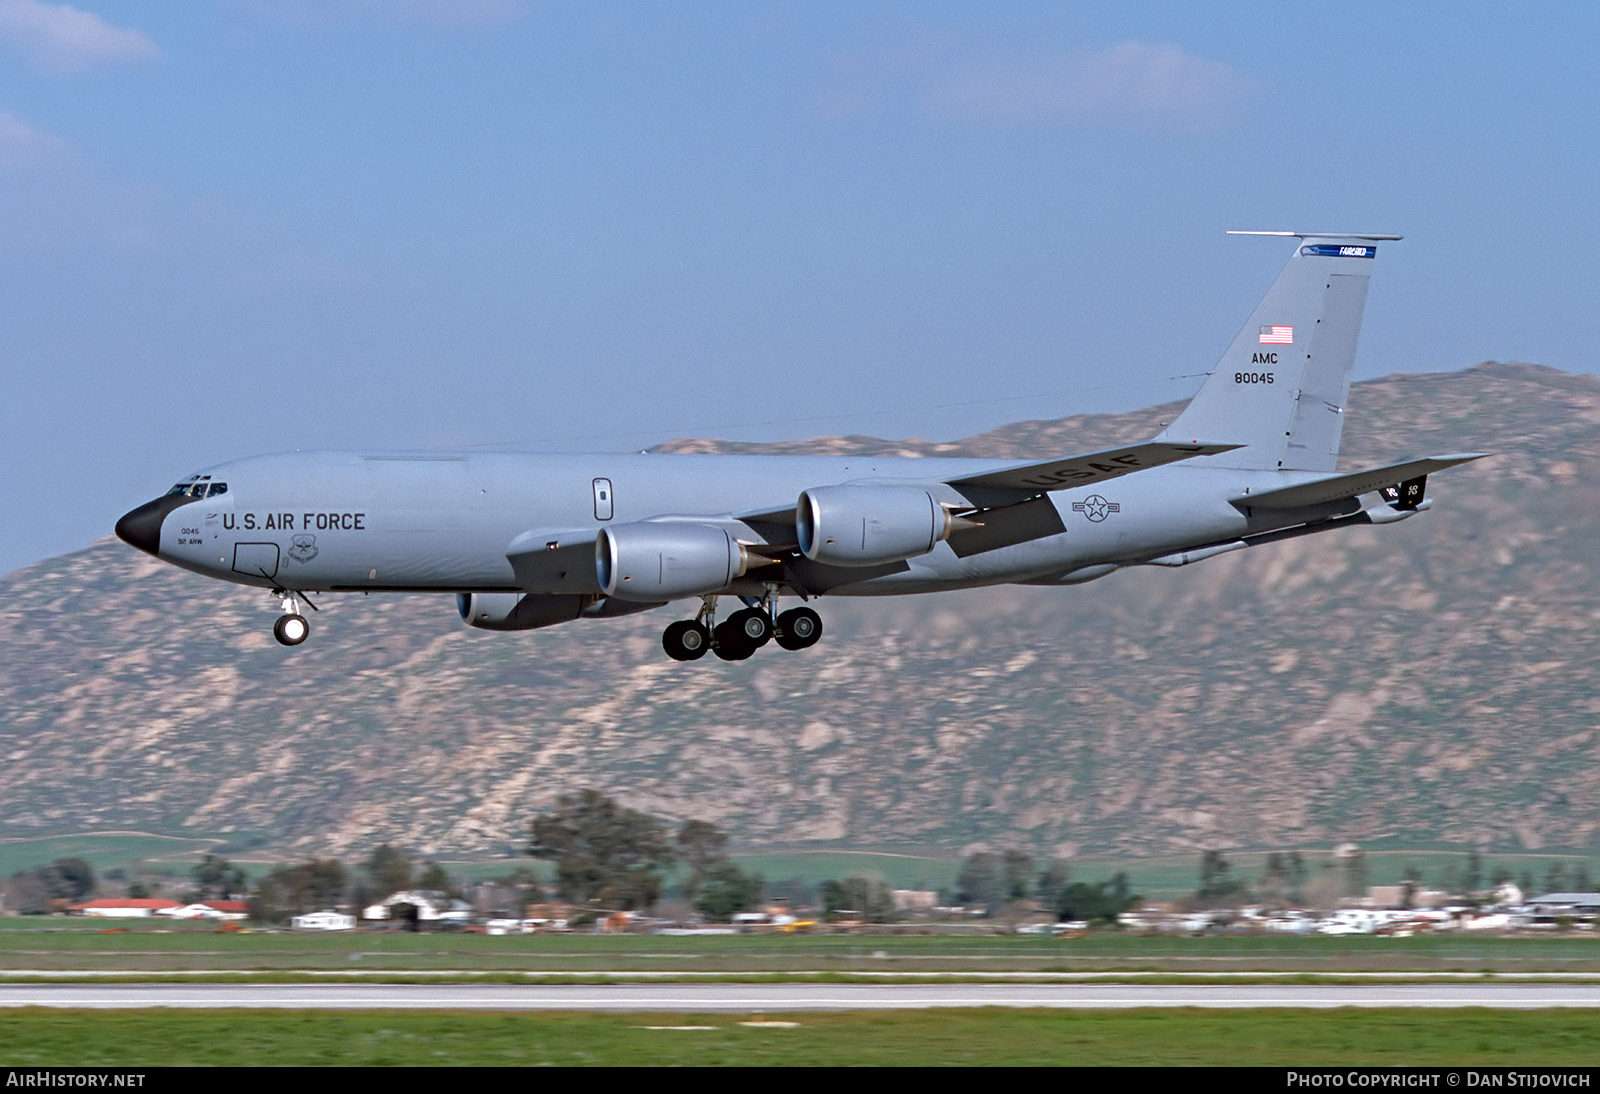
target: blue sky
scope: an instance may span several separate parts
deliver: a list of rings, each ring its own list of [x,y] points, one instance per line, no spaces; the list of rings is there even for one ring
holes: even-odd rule
[[[1192,394],[1287,255],[1282,241],[1227,238],[1226,228],[1404,232],[1379,258],[1357,367],[1361,376],[1517,359],[1595,372],[1597,134],[1599,11],[1594,5],[1262,4],[557,3],[510,0],[234,0],[174,4],[0,0],[0,431],[0,573],[94,540],[127,509],[204,464],[282,448],[498,446],[551,450],[632,450],[685,434],[776,439],[839,432],[953,438],[1021,418],[1132,408]]]

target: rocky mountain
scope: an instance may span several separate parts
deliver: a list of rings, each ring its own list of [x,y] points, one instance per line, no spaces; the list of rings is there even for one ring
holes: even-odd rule
[[[1134,568],[1074,589],[1013,588],[899,599],[819,602],[828,633],[808,652],[765,649],[745,663],[671,663],[658,646],[667,611],[512,635],[467,630],[449,597],[327,597],[307,645],[284,650],[268,634],[277,608],[266,596],[188,575],[110,540],[7,576],[0,604],[0,823],[10,836],[115,828],[227,836],[234,846],[355,855],[386,839],[428,855],[513,849],[528,818],[566,791],[591,785],[662,816],[715,820],[744,848],[814,846],[910,848],[1020,845],[1039,854],[1140,854],[1357,842],[1370,846],[1586,849],[1600,839],[1600,492],[1600,381],[1528,365],[1485,365],[1450,374],[1395,375],[1354,388],[1344,464],[1470,449],[1499,455],[1430,479],[1435,509],[1402,524],[1305,538],[1227,555],[1182,569]],[[954,444],[835,438],[759,449],[1032,457],[1148,437],[1175,407],[1020,424]],[[683,441],[672,450],[751,451],[759,446]]]

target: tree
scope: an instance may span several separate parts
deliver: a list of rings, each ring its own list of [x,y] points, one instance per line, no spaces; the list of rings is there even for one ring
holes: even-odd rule
[[[1033,869],[1033,861],[1029,855],[1019,849],[1011,848],[1004,853],[1002,865],[1002,890],[1006,904],[1029,899]]]
[[[1286,898],[1289,890],[1288,872],[1284,857],[1276,852],[1268,854],[1260,879],[1257,883],[1257,891],[1269,900],[1282,900]]]
[[[694,904],[710,868],[726,861],[725,849],[728,839],[727,835],[710,822],[699,820],[688,820],[680,828],[676,837],[677,852],[692,870],[685,886],[685,897]]]
[[[892,895],[882,882],[862,877],[849,877],[842,881],[832,880],[824,881],[819,888],[826,918],[831,921],[843,918],[845,913],[855,913],[868,923],[893,923],[897,918]]]
[[[96,887],[95,873],[91,865],[81,858],[60,858],[39,869],[40,875],[49,889],[52,898],[70,903],[82,902],[92,897]]]
[[[598,791],[588,789],[559,798],[556,812],[538,817],[531,824],[527,854],[556,862],[558,885],[563,895],[572,903],[623,909],[647,908],[654,904],[662,891],[662,870],[677,859],[661,820],[623,807]]]
[[[69,906],[91,898],[97,885],[92,865],[79,858],[62,858],[45,865],[13,874],[9,888],[11,901],[22,914],[40,914],[64,910]]]
[[[763,878],[758,874],[747,874],[725,858],[709,867],[695,904],[696,908],[711,920],[728,922],[735,913],[748,910],[759,902],[765,887]]]
[[[249,900],[250,917],[263,922],[283,922],[292,916],[335,907],[342,901],[348,887],[348,876],[343,864],[334,859],[308,861],[299,865],[278,867],[258,883]]]
[[[443,866],[436,862],[429,862],[426,868],[416,882],[416,889],[423,891],[440,892],[451,898],[459,898],[460,892]]]
[[[1244,893],[1244,884],[1233,876],[1231,865],[1219,851],[1205,851],[1202,856],[1200,868],[1200,885],[1196,895],[1200,904],[1220,904],[1239,899]]]
[[[514,890],[519,894],[519,904],[524,905],[543,902],[546,897],[538,875],[531,867],[518,866],[506,874],[494,879],[497,885]]]
[[[410,889],[412,885],[411,862],[401,851],[387,842],[376,847],[364,864],[363,868],[382,897]]]
[[[48,914],[52,909],[52,899],[49,888],[38,870],[23,870],[13,874],[8,889],[10,902],[18,913],[25,915]]]
[[[1290,852],[1286,866],[1286,874],[1290,886],[1289,899],[1297,905],[1305,900],[1303,890],[1307,875],[1307,866],[1299,850]]]
[[[1097,883],[1075,882],[1065,887],[1056,903],[1055,911],[1059,921],[1114,922],[1119,915],[1140,903],[1142,898],[1130,893],[1126,873],[1118,872],[1110,881]]]
[[[978,852],[966,858],[956,880],[957,900],[963,904],[984,906],[987,914],[993,914],[1005,900],[1005,886],[1004,869],[1001,857],[991,852]]]
[[[1035,897],[1049,907],[1055,907],[1059,898],[1071,879],[1070,867],[1063,861],[1052,861],[1039,876],[1035,884]]]
[[[248,879],[243,870],[235,866],[227,860],[208,853],[190,872],[198,887],[198,899],[203,900],[216,899],[231,900],[248,888]]]

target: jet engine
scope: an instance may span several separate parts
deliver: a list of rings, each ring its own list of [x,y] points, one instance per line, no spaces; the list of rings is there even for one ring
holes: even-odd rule
[[[716,592],[755,567],[769,564],[772,560],[754,554],[720,527],[688,522],[647,521],[602,528],[596,542],[596,577],[605,595],[631,601],[659,602]]]
[[[848,567],[873,566],[926,554],[958,528],[969,525],[949,513],[926,489],[908,485],[876,484],[846,485],[812,488],[800,493],[797,509],[798,543],[803,553],[815,562]]]
[[[549,595],[509,593],[475,593],[457,595],[458,609],[464,621],[471,627],[499,631],[516,631],[548,626],[576,619],[595,598],[585,595]]]

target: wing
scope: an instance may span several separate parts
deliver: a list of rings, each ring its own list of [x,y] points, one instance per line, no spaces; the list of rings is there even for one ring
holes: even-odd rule
[[[1023,463],[949,481],[949,485],[980,506],[1014,503],[1045,492],[1077,488],[1178,461],[1230,451],[1242,446],[1227,444],[1148,442],[1140,444],[1056,459]]]
[[[1248,493],[1231,499],[1234,505],[1276,509],[1301,508],[1340,500],[1375,491],[1484,457],[1490,453],[1463,453],[1436,456],[1338,475],[1292,486],[1256,493]]]
[[[1186,459],[1229,451],[1240,446],[1224,444],[1151,442],[1062,458],[1021,463],[945,482],[972,506],[960,513],[968,525],[948,538],[955,555],[963,558],[1058,534],[1065,530],[1055,506],[1045,496],[1048,492],[1085,486]],[[794,506],[747,511],[736,518],[774,545],[793,546],[796,517]]]
[[[1079,487],[1187,459],[1230,451],[1241,446],[1226,444],[1151,442],[1056,459],[1021,463],[946,482],[978,509],[1018,506],[1048,492]],[[791,538],[796,519],[794,506],[746,511],[736,518],[774,541]]]

